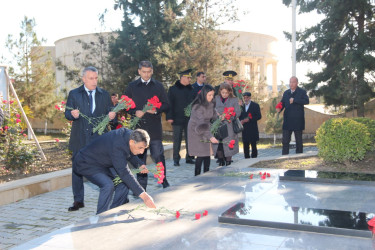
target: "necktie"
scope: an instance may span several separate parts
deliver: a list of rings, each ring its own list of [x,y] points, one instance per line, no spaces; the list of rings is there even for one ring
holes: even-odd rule
[[[92,112],[93,106],[93,101],[92,92],[94,91],[88,91],[89,93],[89,108],[91,113],[94,113]]]

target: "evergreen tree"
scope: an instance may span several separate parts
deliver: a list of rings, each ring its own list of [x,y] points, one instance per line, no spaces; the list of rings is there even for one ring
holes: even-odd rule
[[[297,4],[301,13],[306,13],[314,11],[325,16],[320,23],[297,34],[297,40],[300,44],[297,54],[297,61],[318,62],[324,66],[320,72],[308,74],[310,81],[303,86],[314,96],[323,96],[325,104],[337,106],[344,105],[350,106],[358,109],[358,116],[364,116],[364,103],[374,96],[374,84],[372,78],[372,74],[375,68],[375,59],[374,55],[375,47],[375,36],[374,13],[375,9],[370,0],[343,0],[339,1],[335,0],[297,0]],[[292,0],[283,0],[284,5],[289,5]],[[286,34],[289,38],[291,34]]]
[[[10,71],[10,77],[14,79],[14,84],[17,94],[23,105],[29,107],[34,117],[51,120],[55,112],[54,111],[53,107],[58,99],[57,92],[57,86],[53,69],[53,62],[51,57],[41,46],[42,42],[46,41],[43,39],[39,41],[34,29],[36,25],[35,19],[29,19],[25,16],[23,21],[21,23],[21,31],[18,38],[14,39],[12,35],[8,35],[6,46],[13,57],[12,61],[16,62],[17,67],[13,67]]]
[[[121,9],[124,13],[124,19],[122,22],[122,29],[117,32],[117,36],[114,42],[110,47],[110,61],[115,71],[121,73],[121,88],[125,89],[126,85],[138,75],[138,63],[143,60],[148,60],[152,62],[154,67],[154,77],[159,80],[163,81],[168,81],[170,75],[167,70],[168,66],[159,61],[159,58],[165,54],[165,46],[181,34],[182,31],[177,24],[177,18],[182,15],[182,7],[183,3],[179,4],[177,0],[116,0],[115,9]]]
[[[266,119],[267,117],[266,123],[265,132],[269,134],[273,134],[274,136],[274,146],[276,143],[276,134],[281,133],[282,131],[282,125],[283,117],[280,117],[275,108],[276,104],[277,106],[277,100],[280,98],[276,97],[278,98],[273,98],[270,105],[268,113],[266,115]]]
[[[160,55],[160,60],[170,67],[169,71],[174,75],[181,70],[187,68],[192,68],[198,71],[203,71],[207,74],[209,83],[215,85],[219,84],[223,81],[222,76],[222,72],[229,69],[238,70],[236,57],[237,53],[236,48],[231,47],[235,38],[227,38],[227,32],[219,30],[220,25],[224,23],[237,21],[237,7],[235,7],[235,0],[186,0],[184,7],[184,17],[177,22],[183,31],[179,38],[174,40],[165,47],[166,54]]]

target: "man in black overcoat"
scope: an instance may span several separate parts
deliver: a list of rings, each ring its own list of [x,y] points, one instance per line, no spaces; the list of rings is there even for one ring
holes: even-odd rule
[[[169,184],[166,178],[166,167],[164,153],[164,148],[162,142],[162,127],[161,116],[163,112],[167,112],[169,108],[168,98],[166,92],[162,83],[152,78],[153,70],[152,62],[147,61],[142,61],[139,63],[138,72],[141,77],[129,84],[124,94],[133,99],[136,106],[134,109],[130,109],[129,112],[132,116],[136,116],[140,118],[137,127],[146,130],[150,137],[150,145],[149,147],[152,158],[154,162],[162,162],[165,168],[165,177],[162,184],[164,188],[169,187]],[[148,100],[156,95],[161,103],[161,107],[155,110],[149,110],[146,112],[142,111],[143,107],[147,104]],[[142,186],[146,191],[148,174],[137,174],[137,179]],[[146,165],[147,154],[147,148],[140,157]]]
[[[189,155],[188,151],[187,142],[188,139],[187,134],[187,126],[189,121],[189,117],[185,116],[184,109],[190,104],[191,104],[195,96],[193,87],[190,83],[191,77],[191,69],[180,72],[179,71],[180,79],[176,81],[175,85],[171,86],[168,91],[168,97],[170,108],[166,115],[166,120],[172,125],[173,129],[173,154],[174,166],[180,166],[179,162],[181,157],[180,158],[180,153],[182,138],[183,133],[184,135],[186,146],[186,158],[185,156],[186,163],[195,164],[193,157]]]
[[[257,141],[259,141],[259,133],[257,121],[261,119],[261,115],[260,106],[256,103],[251,100],[251,93],[246,91],[243,95],[244,103],[241,108],[242,112],[239,118],[244,128],[242,132],[243,149],[245,158],[250,158],[250,152],[249,148],[251,144],[251,158],[256,158],[258,154],[257,147]]]
[[[91,119],[103,119],[104,116],[108,115],[111,120],[115,118],[116,112],[110,112],[112,105],[109,93],[103,89],[97,86],[98,76],[98,70],[94,67],[90,66],[83,69],[82,77],[83,85],[70,91],[68,97],[66,105],[65,114],[66,119],[72,121],[72,125],[69,143],[69,149],[72,153],[72,161],[79,150],[90,143],[90,141],[99,136],[99,134],[92,132],[95,125],[84,118],[79,114],[83,114]],[[72,187],[74,199],[73,206],[68,209],[70,211],[75,211],[84,206],[84,188],[82,176],[76,172],[73,165],[72,172]]]
[[[276,109],[278,113],[284,110],[283,133],[282,143],[283,145],[282,151],[282,155],[286,155],[289,154],[289,146],[291,138],[291,135],[294,131],[296,142],[296,153],[303,153],[302,131],[306,128],[305,127],[304,105],[309,104],[309,99],[305,90],[299,87],[298,86],[298,78],[294,76],[290,78],[290,84],[289,82],[290,89],[285,91],[281,101],[282,105],[282,109]]]
[[[150,138],[146,131],[138,129],[133,131],[125,128],[121,128],[109,132],[97,138],[78,152],[74,159],[74,165],[78,173],[86,177],[91,182],[98,186],[100,189],[97,208],[97,215],[108,210],[124,204],[127,199],[129,189],[131,189],[134,195],[140,197],[148,207],[155,208],[155,205],[152,199],[144,190],[137,181],[131,172],[127,164],[129,161],[135,168],[139,168],[143,172],[149,172],[143,162],[136,155],[142,154],[148,146]],[[115,186],[112,180],[118,175],[123,182]],[[113,192],[115,197],[112,198]]]

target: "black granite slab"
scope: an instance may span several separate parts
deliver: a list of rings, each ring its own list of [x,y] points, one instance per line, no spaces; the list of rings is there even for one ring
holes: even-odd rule
[[[280,180],[293,181],[315,182],[324,183],[350,184],[357,185],[362,185],[375,186],[375,175],[373,174],[354,173],[336,172],[321,171],[305,170],[288,170],[283,173],[280,173],[279,178]]]
[[[219,216],[217,220],[221,223],[226,223],[253,226],[302,231],[329,234],[371,238],[372,234],[368,228],[367,221],[371,219],[375,214],[369,213],[346,211],[323,209],[307,208],[287,206],[274,206],[262,204],[252,204],[245,207],[245,203],[237,203]]]

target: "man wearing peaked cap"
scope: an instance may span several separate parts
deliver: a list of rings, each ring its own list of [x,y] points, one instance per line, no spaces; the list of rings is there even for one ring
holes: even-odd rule
[[[181,76],[180,77],[186,76],[185,77],[191,78],[192,76],[191,75],[192,69],[190,69],[177,73]]]
[[[187,128],[189,117],[185,116],[185,109],[193,100],[195,96],[193,87],[190,83],[192,69],[187,70],[177,73],[180,75],[180,79],[176,81],[175,85],[171,86],[168,91],[168,99],[170,104],[170,108],[166,115],[166,120],[172,125],[173,129],[173,154],[174,166],[179,166],[180,157],[180,153],[182,138],[183,133],[184,135],[185,142],[187,146]],[[187,150],[185,159],[186,163],[193,164],[195,163],[192,156],[190,156],[188,150]]]
[[[223,74],[223,76],[226,78],[224,79],[233,80],[233,78],[238,74],[234,71],[225,71]]]
[[[224,78],[224,82],[230,84],[232,86],[233,86],[233,82],[234,78],[237,74],[235,71],[229,70],[231,71],[225,71],[223,74]],[[219,90],[220,85],[219,85],[215,87],[215,95],[217,95]],[[237,95],[235,94],[237,93],[233,92],[234,95]]]

